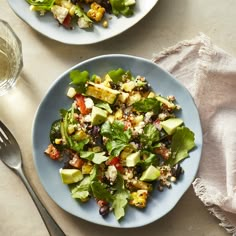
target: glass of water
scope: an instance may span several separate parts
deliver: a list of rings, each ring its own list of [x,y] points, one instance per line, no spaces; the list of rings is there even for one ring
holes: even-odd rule
[[[8,90],[14,86],[21,71],[23,66],[22,51],[22,47],[21,42],[13,30],[10,26],[6,21],[0,19],[0,96],[1,96],[8,92]]]

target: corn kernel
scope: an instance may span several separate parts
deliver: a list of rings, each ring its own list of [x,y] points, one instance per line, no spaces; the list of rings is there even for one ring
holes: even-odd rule
[[[131,195],[131,199],[129,203],[132,205],[133,205],[139,208],[143,208],[146,207],[147,200],[148,194],[149,193],[145,190],[139,190],[136,192],[132,192]]]
[[[90,9],[87,13],[87,16],[92,19],[98,22],[101,21],[101,20],[103,17],[105,13],[105,8],[104,8],[95,2],[93,2],[90,7]]]
[[[104,20],[102,24],[104,28],[107,28],[108,26],[108,21],[106,19],[105,22]]]
[[[61,144],[62,143],[62,139],[60,139],[56,138],[54,142],[56,143],[54,144]]]
[[[83,165],[82,168],[82,174],[90,174],[93,168],[93,165],[89,163],[87,163]]]
[[[72,16],[74,16],[76,8],[76,6],[74,4],[69,10],[69,14]]]
[[[72,6],[73,4],[71,2],[67,1],[62,1],[61,4],[61,6],[67,8],[69,10]]]
[[[74,125],[69,124],[71,125],[68,126],[68,130],[67,128],[69,134],[72,134],[75,130]]]
[[[155,97],[155,93],[151,92],[148,94],[148,98],[154,98]]]

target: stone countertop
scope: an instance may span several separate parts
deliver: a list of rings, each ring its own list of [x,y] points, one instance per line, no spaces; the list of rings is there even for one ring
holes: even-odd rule
[[[146,17],[133,27],[121,34],[111,39],[93,45],[79,46],[64,45],[42,36],[15,15],[6,0],[0,0],[1,10],[1,18],[9,22],[16,32],[22,42],[23,49],[24,67],[17,85],[6,95],[0,98],[0,119],[11,129],[19,143],[22,151],[26,174],[37,193],[51,214],[68,236],[106,236],[131,235],[140,236],[146,234],[167,236],[171,235],[180,236],[186,235],[197,236],[209,236],[228,235],[224,229],[219,226],[219,221],[211,215],[195,195],[192,187],[186,192],[174,209],[158,221],[144,227],[133,229],[117,229],[105,227],[86,222],[67,213],[57,206],[47,194],[41,184],[36,172],[32,156],[32,141],[31,137],[33,120],[37,107],[51,84],[59,75],[72,66],[84,60],[101,54],[118,53],[129,54],[150,59],[164,48],[171,46],[182,40],[194,38],[201,31],[210,37],[213,42],[234,56],[236,56],[236,16],[235,12],[236,6],[236,1],[232,0],[200,0],[196,1],[188,0],[161,0]],[[16,175],[0,162],[0,235],[9,236],[47,236],[48,233],[38,212],[23,184]]]

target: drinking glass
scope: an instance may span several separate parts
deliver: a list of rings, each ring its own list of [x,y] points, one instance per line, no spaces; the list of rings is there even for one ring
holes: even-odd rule
[[[22,47],[20,39],[17,36],[9,24],[5,21],[0,19],[0,96],[1,96],[8,92],[10,88],[12,88],[15,84],[18,78],[23,66],[22,51]]]

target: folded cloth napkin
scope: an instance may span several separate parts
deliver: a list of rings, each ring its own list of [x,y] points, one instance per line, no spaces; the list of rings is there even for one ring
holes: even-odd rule
[[[205,35],[201,33],[191,40],[183,41],[153,56],[153,61],[168,71],[188,89],[193,97],[198,108],[202,125],[203,133],[203,148],[201,160],[197,176],[193,183],[193,187],[196,194],[207,207],[220,221],[220,225],[226,229],[229,233],[236,235],[236,59],[218,47],[212,44],[211,40]]]

